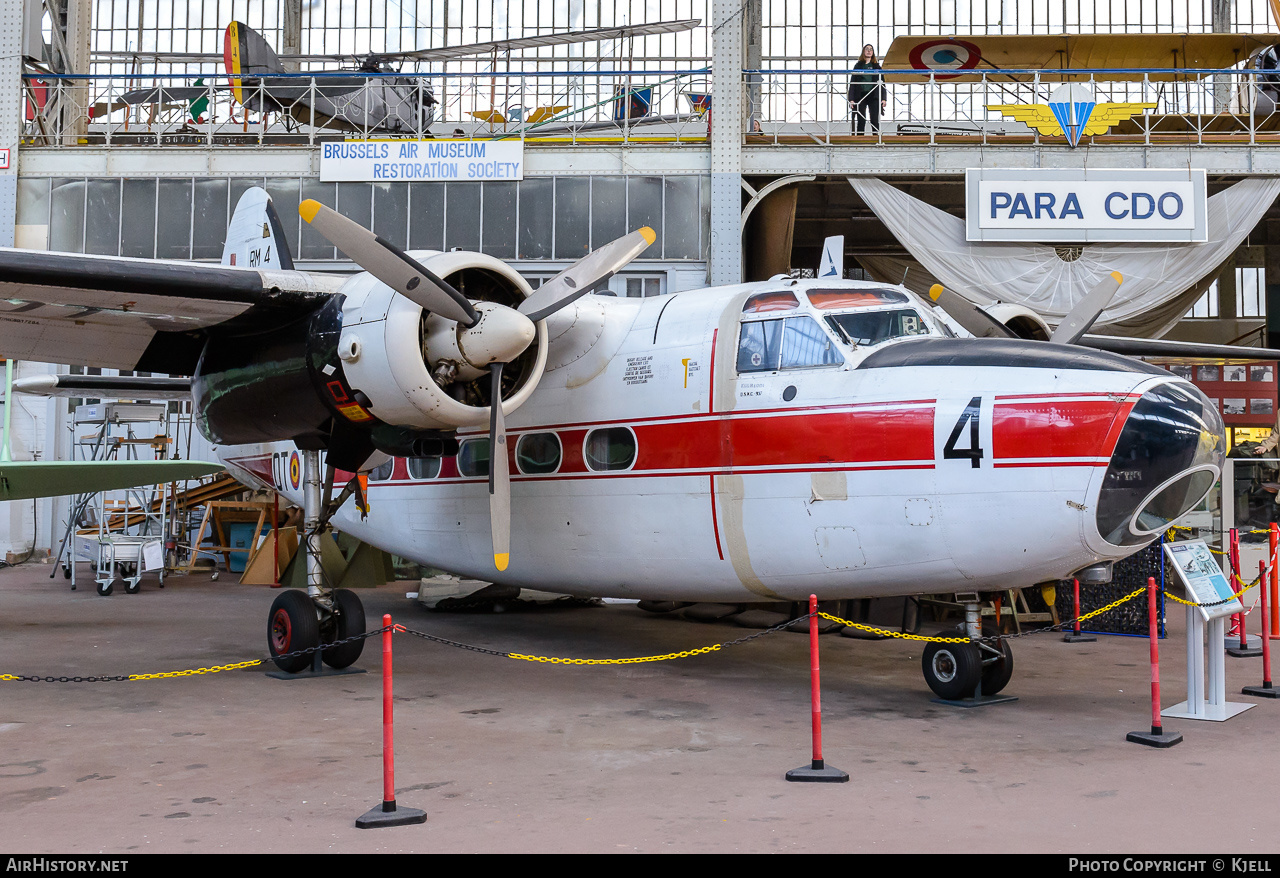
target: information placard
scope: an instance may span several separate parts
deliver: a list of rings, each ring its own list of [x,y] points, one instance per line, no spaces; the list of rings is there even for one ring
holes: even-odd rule
[[[1110,241],[1159,242],[1202,242],[1207,240],[1207,181],[1204,169],[967,169],[966,174],[966,238],[971,241],[1025,241],[1075,243]]]
[[[326,142],[321,145],[319,173],[321,182],[449,181],[522,180],[524,175],[523,146],[521,140],[381,140]]]
[[[1217,604],[1214,606],[1201,606],[1197,607],[1206,620],[1243,612],[1243,607],[1204,541],[1196,540],[1165,544],[1164,549],[1186,591],[1187,598],[1199,604]]]

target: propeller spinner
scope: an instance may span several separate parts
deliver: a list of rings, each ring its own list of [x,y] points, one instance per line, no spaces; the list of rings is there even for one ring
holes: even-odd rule
[[[473,302],[409,255],[357,223],[310,198],[299,205],[299,214],[315,229],[370,274],[428,312],[458,323],[458,349],[471,366],[491,372],[489,488],[494,565],[500,572],[508,567],[510,546],[510,489],[501,388],[502,368],[521,354],[534,340],[536,323],[595,289],[657,240],[652,228],[643,227],[588,254],[545,283],[516,309],[492,302]]]

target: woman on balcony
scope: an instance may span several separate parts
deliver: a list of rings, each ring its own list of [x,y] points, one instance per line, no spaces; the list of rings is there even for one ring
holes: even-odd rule
[[[852,133],[856,135],[861,134],[866,121],[869,135],[878,133],[881,113],[887,106],[887,97],[880,65],[877,61],[875,47],[870,44],[866,44],[854,69],[848,91],[848,98],[853,116]]]

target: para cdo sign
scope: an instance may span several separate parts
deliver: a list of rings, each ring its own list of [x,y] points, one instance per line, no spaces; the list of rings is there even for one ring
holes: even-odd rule
[[[456,182],[507,181],[524,179],[523,145],[520,141],[432,140],[370,140],[321,143],[320,182],[452,181]]]
[[[970,169],[966,171],[966,236],[968,241],[1071,243],[1112,242],[1202,242],[1207,240],[1207,183],[1204,169],[1160,170],[1086,169]]]

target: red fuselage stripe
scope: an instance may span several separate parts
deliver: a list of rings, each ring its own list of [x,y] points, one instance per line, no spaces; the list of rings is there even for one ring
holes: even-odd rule
[[[993,452],[996,461],[1056,458],[1109,458],[1122,426],[1134,403],[1102,399],[1090,400],[1076,399],[1050,402],[996,403],[993,416]]]

